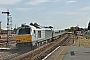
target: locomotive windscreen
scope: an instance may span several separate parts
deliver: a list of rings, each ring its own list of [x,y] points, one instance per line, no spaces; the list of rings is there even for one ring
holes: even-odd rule
[[[30,34],[30,28],[23,28],[19,29],[18,35],[29,34]]]

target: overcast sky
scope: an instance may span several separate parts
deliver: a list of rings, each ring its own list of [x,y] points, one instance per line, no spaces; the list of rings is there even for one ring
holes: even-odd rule
[[[90,22],[90,0],[0,0],[0,20],[2,23],[2,28],[4,28],[8,25],[6,24],[7,22],[7,18],[6,20],[7,15],[6,14],[2,14],[2,11],[7,11],[8,8],[12,17],[13,28],[16,26],[14,25],[19,26],[23,23],[29,24],[30,22],[34,22],[32,23],[36,22],[41,25],[44,26],[48,26],[50,25],[56,28],[64,29],[65,28],[70,28],[68,27],[79,25],[80,27],[84,27],[86,26],[87,28],[88,24],[89,20]]]

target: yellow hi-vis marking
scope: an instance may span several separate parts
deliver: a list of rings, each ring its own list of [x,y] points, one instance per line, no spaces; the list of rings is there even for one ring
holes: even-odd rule
[[[21,42],[32,42],[32,36],[30,35],[26,35],[28,36],[16,36],[16,40],[19,40]]]

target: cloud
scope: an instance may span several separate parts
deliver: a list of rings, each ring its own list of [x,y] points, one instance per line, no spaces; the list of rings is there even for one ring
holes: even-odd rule
[[[80,14],[77,12],[56,12],[59,14]]]
[[[56,12],[59,14],[65,14],[65,12]]]
[[[2,4],[7,4],[11,5],[12,4],[16,4],[22,1],[23,0],[0,0],[0,4],[4,5]]]
[[[80,9],[78,10],[90,10],[90,7],[85,7]]]
[[[75,0],[69,0],[65,3],[68,4],[78,2]]]
[[[51,0],[51,2],[58,2],[62,0],[60,0]]]
[[[65,13],[68,14],[79,14],[77,12],[73,12],[71,13]]]
[[[50,2],[57,2],[62,0],[32,0],[32,1],[25,3],[28,4],[33,5],[37,5],[41,3]]]
[[[33,8],[15,8],[16,10],[23,11],[28,11],[32,9]]]
[[[25,3],[28,4],[33,5],[37,5],[41,3],[48,2],[50,0],[32,0],[32,1]]]
[[[83,12],[57,12],[57,14],[62,14],[73,15],[79,15],[84,16],[88,14],[89,13]]]

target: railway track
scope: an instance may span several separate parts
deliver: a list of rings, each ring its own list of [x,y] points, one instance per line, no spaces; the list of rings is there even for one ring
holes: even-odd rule
[[[62,44],[62,46],[67,44],[63,42],[66,40],[68,43],[67,38],[68,40],[71,38],[69,38],[71,35],[66,34],[64,35],[59,39],[52,42],[44,45],[38,48],[33,50],[28,47],[25,47],[21,49],[13,48],[15,49],[5,50],[0,50],[0,60],[41,60],[43,58],[53,50],[57,47],[61,45],[59,44]]]
[[[3,50],[5,49],[0,50],[0,60],[11,60],[16,57],[28,52],[32,50],[30,49],[23,48],[21,49],[15,48],[13,49],[7,49]]]
[[[63,41],[60,42],[60,46],[69,46],[73,44],[74,44],[74,36],[70,34],[68,38],[67,36]]]
[[[59,38],[61,39],[55,40],[55,41],[48,44],[47,45],[35,50],[22,55],[14,59],[15,60],[41,60],[48,54],[52,51],[57,47],[61,45],[62,46],[67,44],[65,43],[68,43],[67,39],[68,40],[71,38],[68,38],[72,36],[67,34],[65,35],[64,36],[64,37]],[[63,40],[67,42],[64,43]]]

